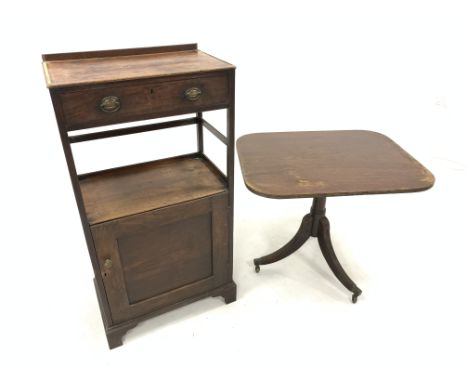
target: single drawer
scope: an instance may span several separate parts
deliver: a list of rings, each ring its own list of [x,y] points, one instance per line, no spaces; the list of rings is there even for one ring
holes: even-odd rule
[[[152,79],[140,83],[111,85],[95,88],[89,88],[65,92],[60,95],[66,127],[67,131],[123,122],[161,117],[171,115],[189,113],[204,110],[220,108],[226,106],[229,98],[228,83],[228,76],[224,73],[215,75],[181,80],[171,80],[163,82]]]

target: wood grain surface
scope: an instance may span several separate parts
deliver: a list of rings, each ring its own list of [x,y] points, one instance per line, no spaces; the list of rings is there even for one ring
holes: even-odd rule
[[[66,125],[68,130],[73,130],[98,126],[158,117],[159,115],[184,114],[208,109],[225,107],[229,100],[229,94],[228,77],[225,72],[218,71],[213,74],[200,76],[193,78],[181,80],[172,78],[166,81],[148,79],[143,82],[128,82],[110,85],[103,87],[94,87],[77,90],[61,92],[59,96],[61,101]],[[118,111],[110,113],[103,112],[99,106],[102,99],[107,96],[117,96],[121,105]],[[194,87],[201,89],[201,96],[196,100],[189,100],[184,95],[185,91]]]
[[[166,159],[143,164],[102,171],[94,174],[80,176],[80,185],[87,217],[90,225],[118,218],[140,213],[154,209],[216,194],[226,190],[226,185],[208,162],[203,159],[192,156]]]
[[[195,50],[199,47],[197,43],[188,43],[190,44],[167,45],[163,46],[141,47],[134,48],[114,49],[72,52],[61,53],[43,54],[42,57],[43,61],[52,61],[76,59],[97,58],[123,56],[136,55],[160,53],[176,52],[180,51]]]
[[[232,279],[234,164],[234,121],[235,67],[198,50],[196,44],[51,54],[42,55],[43,66],[54,108],[65,155],[95,276],[95,285],[109,347],[113,348],[122,345],[122,337],[139,322],[208,296],[222,296],[227,304],[236,300],[236,286]],[[70,144],[87,141],[188,125],[197,124],[198,152],[178,157],[78,175]],[[203,152],[203,111],[227,108],[227,175],[223,175]],[[197,118],[176,119],[148,125],[108,129],[69,137],[68,131],[105,125],[178,115],[196,112]]]
[[[47,86],[50,88],[54,88],[105,83],[146,78],[153,78],[165,76],[172,76],[192,73],[196,74],[236,68],[234,66],[199,50],[182,50],[184,51],[145,54],[104,57],[69,59],[62,60],[44,61],[43,63]]]
[[[376,132],[360,130],[348,130],[346,131],[322,131],[261,133],[246,135],[238,139],[237,148],[245,183],[252,192],[265,197],[274,198],[296,198],[410,192],[426,190],[434,184],[434,175],[388,137]]]
[[[228,196],[226,191],[211,197],[188,201],[184,203],[98,224],[91,227],[100,265],[100,272],[105,285],[106,297],[109,301],[112,314],[112,323],[118,324],[164,308],[231,282],[226,265],[229,260],[227,209]],[[111,265],[106,266],[111,260]]]

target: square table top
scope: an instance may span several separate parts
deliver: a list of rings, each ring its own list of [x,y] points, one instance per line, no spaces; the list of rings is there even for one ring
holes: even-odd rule
[[[344,130],[342,131],[315,131],[293,132],[257,133],[241,136],[237,142],[237,149],[245,183],[248,189],[261,196],[272,198],[296,198],[370,194],[397,193],[423,191],[433,186],[435,179],[431,172],[388,137],[376,132],[361,130]]]

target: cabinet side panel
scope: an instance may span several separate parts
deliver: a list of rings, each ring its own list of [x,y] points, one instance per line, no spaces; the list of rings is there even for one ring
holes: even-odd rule
[[[227,283],[232,280],[232,275],[229,258],[229,231],[228,196],[227,194],[218,196],[212,198],[212,207],[213,211],[212,216],[212,224],[213,228],[212,232],[213,248],[213,262],[215,281],[215,285],[218,286]]]

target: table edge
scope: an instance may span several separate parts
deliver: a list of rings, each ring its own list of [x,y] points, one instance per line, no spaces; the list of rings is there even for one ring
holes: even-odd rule
[[[371,195],[394,194],[420,192],[431,189],[435,183],[435,177],[431,171],[429,170],[393,140],[384,134],[379,132],[363,129],[351,129],[349,130],[319,130],[291,131],[263,132],[251,133],[243,135],[237,139],[236,144],[241,171],[246,188],[253,193],[262,197],[273,199],[285,199],[308,198],[325,197],[348,196]],[[363,132],[377,134],[392,142],[408,159],[420,166],[425,172],[428,178],[428,183],[419,187],[415,187],[403,189],[375,191],[340,192],[334,193],[309,193],[292,195],[290,194],[274,194],[264,191],[249,183],[249,181],[243,170],[243,165],[241,157],[239,153],[239,142],[250,136],[257,135],[264,135],[282,133],[311,132],[328,132]]]

